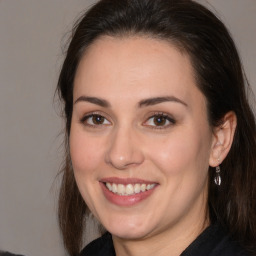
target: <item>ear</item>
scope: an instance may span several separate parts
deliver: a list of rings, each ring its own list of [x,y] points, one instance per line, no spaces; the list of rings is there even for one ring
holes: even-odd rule
[[[213,137],[211,151],[209,162],[209,166],[215,167],[221,164],[221,163],[226,157],[231,147],[233,140],[237,124],[237,120],[236,115],[233,111],[229,112],[223,117],[221,125],[213,129]]]

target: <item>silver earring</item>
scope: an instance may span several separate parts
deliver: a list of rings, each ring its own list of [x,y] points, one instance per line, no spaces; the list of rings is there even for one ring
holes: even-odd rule
[[[221,181],[220,170],[220,166],[217,166],[216,169],[216,173],[214,179],[215,184],[219,186],[221,185]]]

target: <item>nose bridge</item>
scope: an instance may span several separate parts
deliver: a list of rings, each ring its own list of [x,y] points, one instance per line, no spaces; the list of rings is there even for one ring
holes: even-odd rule
[[[114,167],[118,169],[125,169],[132,165],[137,165],[143,162],[143,153],[140,147],[136,138],[136,131],[130,127],[124,126],[120,127],[116,127],[113,131],[110,137],[109,141],[109,145],[108,149],[106,153],[106,162],[110,164]]]

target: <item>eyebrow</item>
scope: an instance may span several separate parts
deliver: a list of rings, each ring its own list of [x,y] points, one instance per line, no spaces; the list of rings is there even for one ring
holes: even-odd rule
[[[174,102],[179,103],[187,107],[188,105],[183,101],[173,96],[166,96],[162,97],[157,97],[141,100],[139,103],[139,107],[150,106],[158,104],[165,102]]]
[[[166,96],[162,97],[158,97],[150,98],[142,100],[138,103],[139,107],[151,106],[165,102],[174,102],[179,103],[187,107],[188,105],[183,101],[173,96]],[[84,96],[80,96],[74,103],[75,104],[79,102],[87,102],[98,105],[102,107],[109,107],[111,106],[109,102],[103,99],[95,97]]]
[[[110,103],[107,101],[103,99],[95,97],[81,96],[73,103],[75,104],[79,102],[87,102],[92,103],[98,105],[102,107],[110,107]]]

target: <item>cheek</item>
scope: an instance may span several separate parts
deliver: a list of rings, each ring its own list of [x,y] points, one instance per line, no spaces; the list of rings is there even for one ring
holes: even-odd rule
[[[97,216],[95,208],[95,201],[100,197],[99,192],[94,189],[98,186],[98,172],[96,171],[102,163],[102,143],[89,136],[85,136],[85,134],[80,127],[72,127],[69,140],[70,148],[70,154],[76,182],[79,190],[84,200],[91,211]]]
[[[84,133],[75,128],[74,127],[71,131],[70,136],[70,153],[73,167],[75,174],[80,174],[86,175],[94,171],[96,167],[102,159],[103,155],[102,148],[102,144],[98,140],[94,138],[90,138],[89,136],[85,136]]]
[[[157,167],[163,171],[167,175],[178,175],[186,173],[196,172],[200,175],[201,172],[205,172],[208,170],[208,166],[210,147],[210,142],[208,145],[209,138],[208,134],[204,131],[198,131],[194,129],[188,130],[183,130],[183,132],[176,133],[171,134],[168,138],[153,144],[154,145],[148,153],[150,157]],[[147,148],[150,149],[149,145]]]

